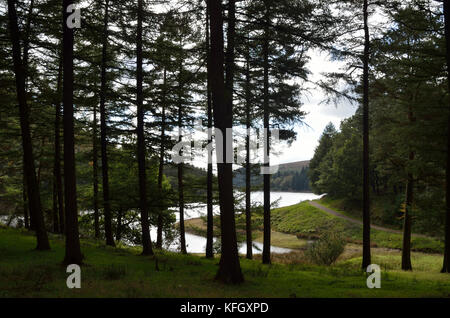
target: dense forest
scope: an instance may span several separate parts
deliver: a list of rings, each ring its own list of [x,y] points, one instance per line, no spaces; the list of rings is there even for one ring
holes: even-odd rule
[[[445,179],[446,167],[447,119],[448,108],[444,102],[448,93],[444,73],[445,67],[445,40],[440,34],[441,18],[426,11],[409,7],[391,14],[395,24],[392,29],[385,30],[371,43],[372,56],[371,60],[370,123],[370,162],[369,169],[370,191],[375,204],[382,205],[378,217],[381,222],[401,225],[405,214],[405,206],[409,208],[407,217],[413,220],[412,224],[418,231],[444,237],[445,219]],[[310,176],[312,189],[318,193],[326,193],[331,197],[345,199],[351,204],[358,205],[362,199],[362,128],[360,124],[363,114],[359,109],[354,116],[343,121],[338,131],[331,123],[325,129],[310,165]]]
[[[186,254],[185,211],[191,202],[205,203],[206,233],[205,258],[215,258],[214,237],[220,236],[220,258],[215,277],[221,283],[238,284],[245,282],[238,248],[236,219],[243,220],[247,249],[246,258],[251,261],[255,221],[262,232],[262,264],[272,264],[272,225],[282,223],[279,218],[271,219],[271,191],[313,191],[333,198],[344,199],[356,206],[362,219],[362,258],[357,261],[364,270],[371,264],[371,220],[402,227],[402,269],[411,270],[411,238],[413,229],[438,237],[445,244],[442,271],[450,273],[450,71],[450,1],[418,0],[348,0],[336,1],[314,0],[206,0],[119,0],[86,1],[74,6],[73,0],[0,0],[0,214],[18,216],[22,226],[36,236],[36,249],[43,252],[52,249],[51,238],[56,234],[64,238],[64,264],[82,264],[90,259],[80,238],[95,238],[111,249],[130,242],[138,246],[143,256],[157,256],[176,225],[180,254]],[[352,103],[358,108],[355,115],[343,121],[338,129],[331,124],[326,127],[309,167],[283,168],[271,175],[272,149],[280,143],[290,144],[298,138],[296,128],[305,123],[304,96],[312,87],[325,92],[328,103]],[[340,71],[324,73],[319,81],[311,73],[309,63],[313,51],[320,51],[344,65]],[[253,136],[241,132],[258,130],[258,145],[264,148],[264,161],[252,162]],[[255,219],[250,193],[262,189],[265,199]],[[208,151],[202,168],[194,144],[213,151]],[[244,208],[237,210],[234,190],[243,190]],[[220,209],[219,217],[214,217],[213,208],[217,204]],[[373,213],[379,202],[383,204],[382,212]],[[156,237],[151,236],[150,227],[158,228]],[[173,160],[175,153],[183,158],[181,162]]]
[[[271,175],[271,191],[310,192],[309,179],[308,175],[309,167],[309,161],[302,161],[286,164],[280,164],[277,172]],[[234,180],[233,178],[234,187],[245,189],[245,168],[239,168],[234,173]],[[251,185],[252,183],[254,189],[261,189],[263,184],[263,179],[261,175],[254,171],[252,171]]]

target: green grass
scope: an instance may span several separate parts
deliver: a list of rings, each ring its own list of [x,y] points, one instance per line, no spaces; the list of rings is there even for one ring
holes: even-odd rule
[[[298,204],[273,210],[271,216],[272,229],[275,231],[296,235],[300,238],[317,238],[324,231],[331,229],[343,232],[349,242],[362,244],[362,225],[356,224],[344,219],[329,214],[310,205],[309,202],[306,201]],[[397,249],[402,248],[402,235],[374,229],[371,229],[371,239],[373,247],[383,247]],[[444,246],[443,242],[435,238],[419,237],[412,237],[412,250],[417,251],[433,253],[442,253]],[[262,217],[255,216],[255,222],[262,223]]]
[[[138,249],[125,247],[111,248],[92,240],[82,240],[81,245],[85,260],[82,270],[81,289],[67,289],[66,284],[67,275],[61,263],[64,255],[64,243],[62,237],[50,235],[52,250],[41,252],[35,250],[35,237],[29,233],[21,230],[0,228],[0,297],[450,297],[450,275],[437,273],[437,256],[421,257],[421,269],[429,270],[428,265],[433,264],[433,272],[420,272],[406,273],[391,270],[389,266],[395,267],[397,256],[380,256],[379,260],[386,264],[382,274],[382,288],[375,290],[366,288],[366,275],[359,270],[360,259],[350,257],[331,267],[314,266],[303,263],[263,265],[258,261],[240,260],[246,283],[238,286],[224,285],[213,280],[218,267],[218,259],[208,260],[200,256],[190,255],[185,256],[166,252],[158,252],[156,258],[140,256]]]

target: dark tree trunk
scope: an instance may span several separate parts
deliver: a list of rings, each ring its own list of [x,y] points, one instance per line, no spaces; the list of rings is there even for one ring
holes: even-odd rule
[[[99,238],[100,236],[99,218],[98,195],[98,137],[97,114],[97,107],[98,106],[94,105],[93,126],[93,193],[94,215],[94,232],[95,238]]]
[[[180,245],[181,253],[183,254],[187,254],[185,236],[184,214],[184,199],[183,178],[183,163],[179,163],[177,169],[178,167],[178,181],[179,203],[179,214],[180,214],[179,218],[180,240]],[[180,140],[181,142],[181,138],[180,136]]]
[[[364,20],[364,31],[365,37],[363,63],[363,249],[362,268],[365,270],[371,263],[370,238],[370,203],[369,172],[369,68],[370,46],[370,39],[368,23],[368,0],[364,0],[363,10]]]
[[[180,240],[180,248],[182,254],[187,254],[186,248],[185,235],[184,212],[184,198],[183,175],[183,163],[179,163],[177,166],[178,176],[178,183],[179,205],[179,212],[180,216],[179,218]],[[179,82],[178,93],[178,121],[179,137],[178,142],[182,142],[182,134],[181,136],[183,122],[182,109],[181,89],[182,89],[181,85],[182,75],[182,56],[180,62],[180,66],[178,82]]]
[[[74,30],[68,27],[66,21],[71,13],[67,13],[67,8],[74,3],[72,0],[64,0],[63,3],[63,115],[64,137],[64,172],[65,180],[64,184],[65,194],[65,210],[66,244],[64,264],[82,264],[82,258],[79,237],[76,186],[75,160],[74,141],[74,120],[73,97],[73,56]]]
[[[45,228],[44,218],[41,205],[39,189],[36,177],[29,120],[28,107],[26,98],[24,70],[21,58],[21,53],[17,15],[14,0],[8,0],[8,9],[10,33],[13,49],[14,73],[15,73],[17,94],[19,108],[23,150],[26,181],[28,196],[29,208],[35,227],[37,239],[37,250],[46,250],[50,249],[48,238]]]
[[[143,17],[143,0],[138,0],[138,13],[137,36],[137,68],[136,72],[137,76],[137,135],[138,161],[140,208],[141,212],[142,241],[143,247],[142,255],[154,255],[152,245],[149,226],[150,227],[148,211],[147,196],[146,164],[146,151],[144,131],[144,117],[143,94],[143,68],[142,45],[142,37],[143,29],[142,31]]]
[[[41,140],[41,144],[40,147],[41,151],[40,154],[37,159],[39,162],[37,172],[37,183],[39,188],[40,188],[41,176],[42,169],[44,158],[43,160],[44,155],[44,151],[46,142],[45,141],[46,137],[44,135]]]
[[[166,94],[167,72],[164,66],[163,87],[162,105],[161,122],[161,137],[160,135],[161,140],[160,151],[159,163],[158,184],[158,188],[159,196],[162,200],[162,187],[164,168],[165,139],[166,119],[165,109],[166,107]],[[162,248],[163,232],[163,217],[162,213],[164,212],[160,209],[157,220],[157,237],[156,248],[160,249]]]
[[[57,84],[57,89],[55,101],[55,115],[54,134],[55,138],[54,143],[54,162],[53,173],[54,191],[53,204],[54,214],[58,213],[58,222],[59,220],[58,231],[59,233],[64,234],[64,210],[62,181],[61,170],[61,157],[60,134],[61,110],[61,86],[63,67],[62,62],[63,64],[62,55],[59,58],[59,64]]]
[[[413,174],[410,172],[408,172],[406,188],[405,212],[404,216],[403,235],[402,261],[402,270],[412,270],[411,257],[411,230],[412,222],[411,211],[413,202],[414,180]],[[411,104],[414,104],[414,97],[409,107],[408,116],[408,120],[412,125],[415,121],[415,117],[414,117]],[[409,157],[410,164],[414,159],[415,155],[414,151],[410,150]]]
[[[23,204],[24,223],[25,223],[24,225],[26,229],[30,229],[30,223],[28,209],[27,203],[26,186],[26,175],[27,174],[23,173],[23,188],[22,190]],[[25,168],[23,168],[24,173],[25,172]]]
[[[28,89],[28,67],[29,45],[29,41],[31,28],[31,24],[32,16],[34,5],[34,0],[31,0],[27,17],[25,36],[23,52],[23,64],[25,87],[25,95]],[[26,186],[26,175],[25,164],[23,164],[23,172],[24,176],[23,181],[23,189],[24,209],[25,227],[30,229],[30,224],[28,220],[28,210],[26,202],[27,197],[26,192],[27,191]],[[34,223],[31,227],[31,229],[35,230]]]
[[[448,116],[447,129],[447,149],[446,172],[446,195],[445,199],[446,203],[446,213],[445,236],[445,241],[444,256],[442,272],[445,273],[450,273],[450,112]],[[446,45],[447,78],[448,86],[448,100],[450,106],[450,0],[444,0],[445,35]]]
[[[238,254],[235,221],[232,175],[232,163],[226,163],[227,152],[227,143],[233,142],[227,137],[226,128],[232,128],[232,94],[225,91],[223,62],[224,58],[223,47],[224,49],[223,27],[222,4],[221,0],[211,0],[208,2],[210,15],[211,53],[210,67],[208,71],[208,75],[210,79],[214,114],[214,119],[215,127],[221,130],[224,136],[223,141],[223,145],[217,145],[223,147],[223,158],[220,157],[220,152],[217,152],[219,189],[219,193],[221,226],[221,257],[217,274],[216,279],[223,282],[236,284],[242,283],[244,279],[241,270]],[[230,38],[234,36],[234,31],[230,30],[229,34]]]
[[[108,164],[107,149],[107,136],[106,113],[105,107],[106,93],[106,66],[107,53],[108,31],[109,9],[109,1],[107,0],[105,2],[104,30],[103,31],[102,57],[101,68],[101,79],[100,102],[101,132],[101,144],[102,166],[102,175],[103,197],[104,219],[106,245],[115,246],[112,229],[112,221],[110,205],[109,190]]]
[[[214,238],[213,207],[213,176],[212,155],[210,151],[208,151],[207,178],[207,233],[206,254],[206,258],[214,258],[213,245]],[[207,112],[208,140],[208,144],[212,144],[212,136],[211,132],[212,126],[212,111],[211,88],[209,76],[208,75],[207,82]],[[206,49],[207,69],[210,70],[210,41],[209,18],[209,13],[208,6],[207,4],[206,15]],[[206,0],[207,3],[210,0]]]
[[[250,45],[249,40],[247,45],[246,66],[246,93],[246,126],[247,130],[246,143],[246,193],[245,191],[246,208],[245,212],[246,216],[246,235],[247,251],[246,255],[247,259],[253,259],[252,247],[253,249],[252,236],[251,207],[251,175],[250,152],[250,136],[251,120],[250,109],[251,105],[250,86]]]
[[[57,210],[57,195],[56,182],[53,182],[52,202],[52,210],[53,228],[53,233],[58,233],[59,231],[58,213]]]
[[[270,165],[270,148],[269,117],[269,59],[269,49],[268,26],[270,22],[269,16],[270,8],[266,2],[266,23],[264,29],[263,57],[264,79],[264,92],[263,90],[264,102],[263,108],[264,116],[263,123],[265,131],[264,160],[264,166],[268,169]],[[270,174],[266,172],[263,177],[264,207],[264,231],[262,260],[263,264],[270,264],[271,260],[270,253],[271,233],[270,208]]]
[[[25,29],[25,35],[23,53],[23,65],[25,81],[25,91],[27,91],[28,78],[29,72],[28,66],[29,56],[29,43],[30,41],[31,23],[33,17],[34,1],[35,0],[31,0],[30,2]]]
[[[406,197],[404,218],[403,233],[402,261],[402,270],[412,270],[411,257],[411,210],[413,199],[413,188],[414,184],[413,175],[410,173],[408,173],[408,178],[406,188]],[[410,161],[414,160],[414,152],[410,152],[409,157]]]
[[[93,122],[92,143],[92,172],[94,192],[94,199],[93,197],[94,203],[94,234],[95,238],[100,238],[99,210],[98,212],[98,138],[97,115],[97,107],[98,106],[94,105],[94,118]]]

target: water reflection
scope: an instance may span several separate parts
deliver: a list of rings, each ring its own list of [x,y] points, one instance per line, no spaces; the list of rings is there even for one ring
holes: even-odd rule
[[[314,200],[322,197],[313,193],[278,192],[277,192],[271,192],[271,203],[278,201],[277,207],[282,207],[296,204],[306,200]],[[206,238],[194,234],[186,233],[186,248],[188,253],[204,253],[206,248]],[[206,215],[206,205],[201,204],[185,209],[185,220],[201,217]],[[256,191],[251,194],[251,200],[263,204],[263,191]],[[253,254],[262,254],[263,244],[258,242],[253,242]],[[271,253],[288,253],[293,250],[274,246],[271,246]],[[242,243],[239,247],[239,254],[246,254],[247,248],[246,244]],[[156,228],[151,227],[151,237],[156,238],[157,233]],[[174,243],[168,248],[172,250],[178,250],[179,243]],[[219,213],[219,207],[215,205],[213,211],[217,216]],[[179,213],[176,213],[177,222],[179,219]]]

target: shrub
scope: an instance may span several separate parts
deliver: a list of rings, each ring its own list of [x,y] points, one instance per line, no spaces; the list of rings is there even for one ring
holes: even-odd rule
[[[305,255],[308,260],[315,264],[320,265],[326,265],[328,266],[334,263],[343,252],[346,244],[344,237],[338,232],[334,231],[327,231],[322,234],[318,240],[310,244],[305,251]]]

